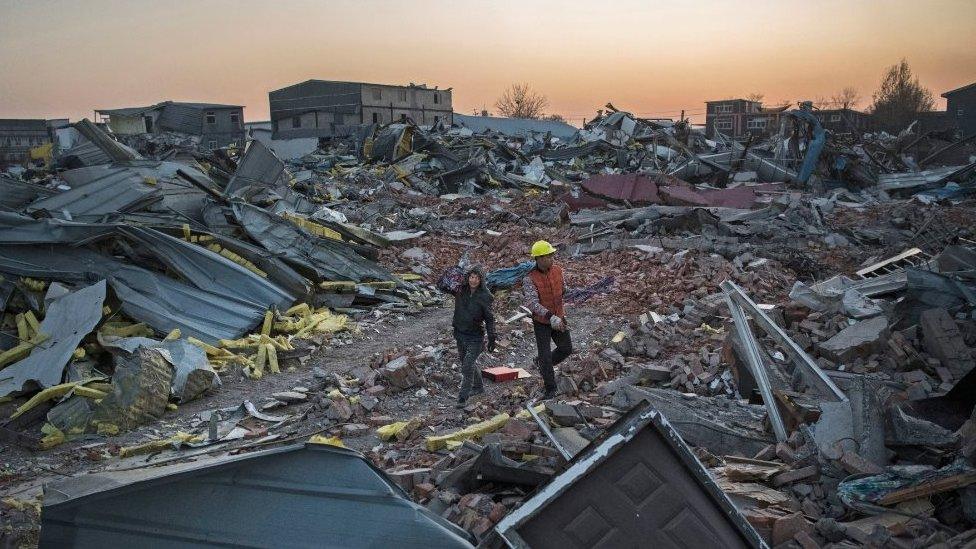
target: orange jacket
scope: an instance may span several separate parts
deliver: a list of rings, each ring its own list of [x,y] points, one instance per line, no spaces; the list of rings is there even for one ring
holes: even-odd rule
[[[562,269],[557,265],[552,265],[548,271],[544,273],[534,267],[523,280],[523,286],[528,308],[532,311],[534,320],[541,323],[549,324],[551,316],[555,315],[565,319],[565,314],[563,297],[565,288]]]

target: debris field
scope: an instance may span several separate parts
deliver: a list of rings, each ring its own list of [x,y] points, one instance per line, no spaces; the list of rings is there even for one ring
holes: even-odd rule
[[[785,114],[782,130],[761,143],[706,138],[684,121],[647,120],[610,108],[569,139],[404,123],[368,126],[285,161],[260,142],[203,152],[177,134],[125,140],[86,120],[71,125],[72,146],[57,147],[47,166],[0,177],[0,545],[49,547],[172,542],[274,545],[501,547],[655,546],[830,547],[964,547],[976,543],[976,147],[928,134],[835,134],[822,129],[807,104]],[[528,249],[539,238],[554,243],[569,287],[565,297],[575,353],[557,367],[558,397],[543,401],[530,315],[524,310],[520,281],[530,268]],[[461,377],[450,321],[451,297],[438,289],[452,269],[482,265],[498,319],[497,349],[478,358],[488,391],[455,409]],[[264,507],[274,532],[244,519]]]

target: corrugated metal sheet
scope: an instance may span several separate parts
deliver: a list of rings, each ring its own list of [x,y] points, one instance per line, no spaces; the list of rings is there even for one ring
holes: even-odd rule
[[[146,323],[162,334],[178,327],[184,336],[192,336],[211,343],[221,339],[236,339],[249,332],[262,321],[265,309],[234,297],[201,290],[139,267],[125,264],[109,256],[88,249],[57,244],[42,246],[0,245],[0,272],[49,280],[57,280],[73,283],[84,283],[106,278],[122,305],[122,310],[134,320]]]
[[[76,158],[83,166],[94,166],[111,163],[112,161],[111,157],[100,148],[90,141],[85,140],[73,147],[60,153],[60,157],[63,159],[70,157]]]
[[[98,323],[102,318],[102,308],[106,293],[106,285],[103,280],[92,285],[65,295],[52,301],[40,326],[40,332],[49,337],[32,350],[29,356],[18,362],[0,370],[0,397],[35,387],[45,388],[61,383],[64,367],[81,341]]]
[[[285,169],[284,163],[269,149],[261,141],[252,140],[249,145],[245,154],[225,190],[225,195],[230,196],[248,186],[257,185],[264,187],[275,186]]]
[[[146,253],[154,255],[195,287],[207,291],[234,297],[260,308],[269,309],[274,306],[284,309],[289,308],[295,301],[294,297],[268,280],[224,257],[202,247],[148,228],[120,226],[118,232],[144,244]]]
[[[660,204],[657,182],[648,176],[636,174],[603,174],[590,177],[582,183],[582,188],[589,193],[599,197],[614,200],[624,200],[634,204]]]
[[[18,211],[31,202],[41,197],[47,197],[55,194],[55,191],[30,183],[16,180],[0,176],[0,209],[6,209],[12,211]]]
[[[199,107],[185,104],[175,103],[170,103],[163,106],[157,122],[159,129],[194,135],[198,135],[202,133],[203,125],[203,110]]]
[[[44,210],[59,218],[66,211],[72,220],[95,220],[107,214],[135,210],[157,199],[158,190],[156,186],[148,184],[142,176],[124,168],[112,168],[104,166],[98,166],[67,171],[60,175],[73,189],[34,202],[26,209],[32,212]]]
[[[300,269],[313,272],[319,280],[342,281],[397,280],[393,275],[376,263],[359,255],[345,243],[315,236],[306,233],[290,223],[262,209],[243,202],[235,202],[232,209],[236,218],[251,238],[258,242],[268,250],[279,254],[286,261]]]
[[[473,548],[471,535],[408,499],[403,491],[357,452],[331,446],[308,444],[259,452],[203,463],[84,476],[46,485],[39,548],[77,548],[136,547],[142,548],[263,547],[443,549]]]
[[[454,124],[470,129],[475,133],[482,133],[490,131],[496,132],[513,137],[528,137],[534,135],[540,135],[550,132],[553,136],[569,140],[577,133],[578,129],[564,122],[547,120],[474,116],[455,113],[453,116]]]
[[[539,549],[582,549],[610,547],[661,547],[694,549],[720,547],[766,547],[765,543],[711,478],[706,470],[661,413],[642,403],[622,418],[603,435],[574,458],[567,469],[499,523],[496,529],[511,547]]]
[[[894,191],[932,185],[937,185],[944,182],[953,174],[966,167],[964,166],[951,166],[911,173],[878,174],[878,187],[883,190],[888,191]]]

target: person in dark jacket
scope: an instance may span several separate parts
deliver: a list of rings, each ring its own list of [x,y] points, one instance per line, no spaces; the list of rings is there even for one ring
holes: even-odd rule
[[[457,343],[462,376],[462,383],[458,400],[458,408],[464,407],[468,398],[484,392],[483,382],[475,363],[483,349],[485,332],[487,329],[487,348],[489,352],[494,352],[496,332],[492,306],[493,297],[484,285],[484,276],[480,268],[476,266],[467,270],[462,286],[455,295],[455,306],[453,320],[454,335]]]

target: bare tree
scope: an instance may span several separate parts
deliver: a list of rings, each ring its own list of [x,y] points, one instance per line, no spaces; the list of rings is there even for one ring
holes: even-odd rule
[[[560,122],[564,122],[566,121],[564,117],[559,114],[555,113],[551,113],[542,117],[544,120]]]
[[[832,102],[836,109],[851,109],[855,108],[862,98],[857,89],[852,86],[847,86],[839,92],[831,97]]]
[[[812,100],[813,105],[818,109],[827,109],[831,107],[831,103],[826,97],[822,96],[818,96]]]
[[[761,103],[764,97],[764,93],[754,92],[744,96],[747,101],[759,102]]]
[[[898,131],[903,129],[915,119],[918,113],[931,110],[934,104],[934,100],[931,92],[920,84],[917,76],[913,74],[906,60],[903,58],[900,63],[890,66],[886,71],[879,88],[873,95],[873,103],[870,109],[876,118],[883,126],[892,131]]]
[[[545,108],[549,103],[546,97],[536,92],[526,83],[517,83],[511,85],[495,103],[495,107],[501,115],[513,118],[527,118],[536,119],[542,117]]]

